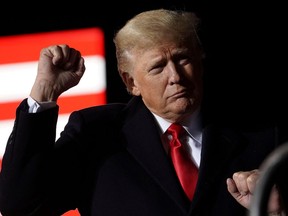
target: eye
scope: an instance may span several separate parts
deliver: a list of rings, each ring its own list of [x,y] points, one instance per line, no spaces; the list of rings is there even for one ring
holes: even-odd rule
[[[164,67],[156,67],[152,69],[148,72],[152,74],[157,74],[162,72]]]
[[[179,65],[186,65],[192,62],[191,58],[189,57],[191,56],[185,55],[180,55],[176,56],[174,60],[176,64],[177,63]]]
[[[164,62],[160,63],[160,62],[152,66],[150,70],[149,69],[149,73],[156,73],[154,74],[161,73],[162,72],[166,64]]]
[[[186,65],[190,63],[191,63],[191,62],[190,58],[182,58],[184,59],[180,59],[179,62],[180,65]]]

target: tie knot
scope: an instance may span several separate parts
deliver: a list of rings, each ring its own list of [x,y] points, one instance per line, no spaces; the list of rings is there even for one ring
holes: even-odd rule
[[[178,138],[180,134],[181,134],[185,131],[183,127],[184,126],[180,126],[182,125],[176,123],[172,123],[168,129],[167,128],[167,132],[173,136],[174,138]]]

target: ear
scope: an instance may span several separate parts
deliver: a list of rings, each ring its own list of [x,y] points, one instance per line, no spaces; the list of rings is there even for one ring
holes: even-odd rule
[[[137,96],[141,95],[140,94],[140,92],[138,88],[135,84],[134,82],[134,78],[127,72],[120,71],[120,75],[124,83],[127,88],[127,91],[131,94]]]

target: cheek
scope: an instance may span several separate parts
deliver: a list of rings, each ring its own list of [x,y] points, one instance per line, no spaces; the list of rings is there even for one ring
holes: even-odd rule
[[[154,104],[158,103],[159,104],[163,102],[161,102],[164,98],[167,85],[167,78],[164,73],[158,74],[152,74],[145,73],[147,74],[138,74],[134,77],[134,81],[135,85],[139,91],[142,98],[148,102],[149,101]]]
[[[161,99],[163,96],[164,89],[162,87],[160,83],[159,83],[155,85],[151,85],[141,86],[143,87],[141,91],[143,95],[147,96],[145,97],[156,98]]]
[[[165,89],[166,85],[165,81],[159,77],[156,76],[152,77],[152,76],[138,81],[138,86],[144,94],[145,91],[147,93],[145,94],[150,94],[154,93],[154,95],[157,95],[161,94]],[[153,95],[149,95],[152,97]]]
[[[164,106],[165,108],[165,102],[164,98],[161,94],[157,92],[157,89],[148,88],[149,89],[145,89],[147,90],[143,92],[142,97],[143,100],[147,107],[151,110],[155,111],[159,112],[158,111],[163,109]]]
[[[155,80],[148,82],[142,83],[141,90],[141,94],[143,98],[145,98],[146,101],[149,101],[154,104],[160,104],[164,99],[165,89],[166,85],[159,80],[155,79]]]

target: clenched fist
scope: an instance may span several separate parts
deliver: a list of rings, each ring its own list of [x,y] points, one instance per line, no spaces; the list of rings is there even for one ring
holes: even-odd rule
[[[65,91],[73,87],[78,84],[83,75],[85,71],[85,67],[84,60],[79,51],[64,44],[62,45],[56,45],[50,46],[41,50],[38,65],[38,69],[36,78],[30,94],[31,97],[38,102],[51,101],[57,101],[58,97]]]
[[[250,208],[251,201],[257,184],[257,182],[260,176],[260,171],[257,169],[249,171],[240,171],[233,174],[232,178],[228,178],[227,181],[227,188],[229,192],[236,200],[239,203],[243,206],[248,209]],[[279,192],[276,187],[273,187],[268,204],[268,208],[267,211],[270,212],[281,212],[280,199],[280,197]]]

